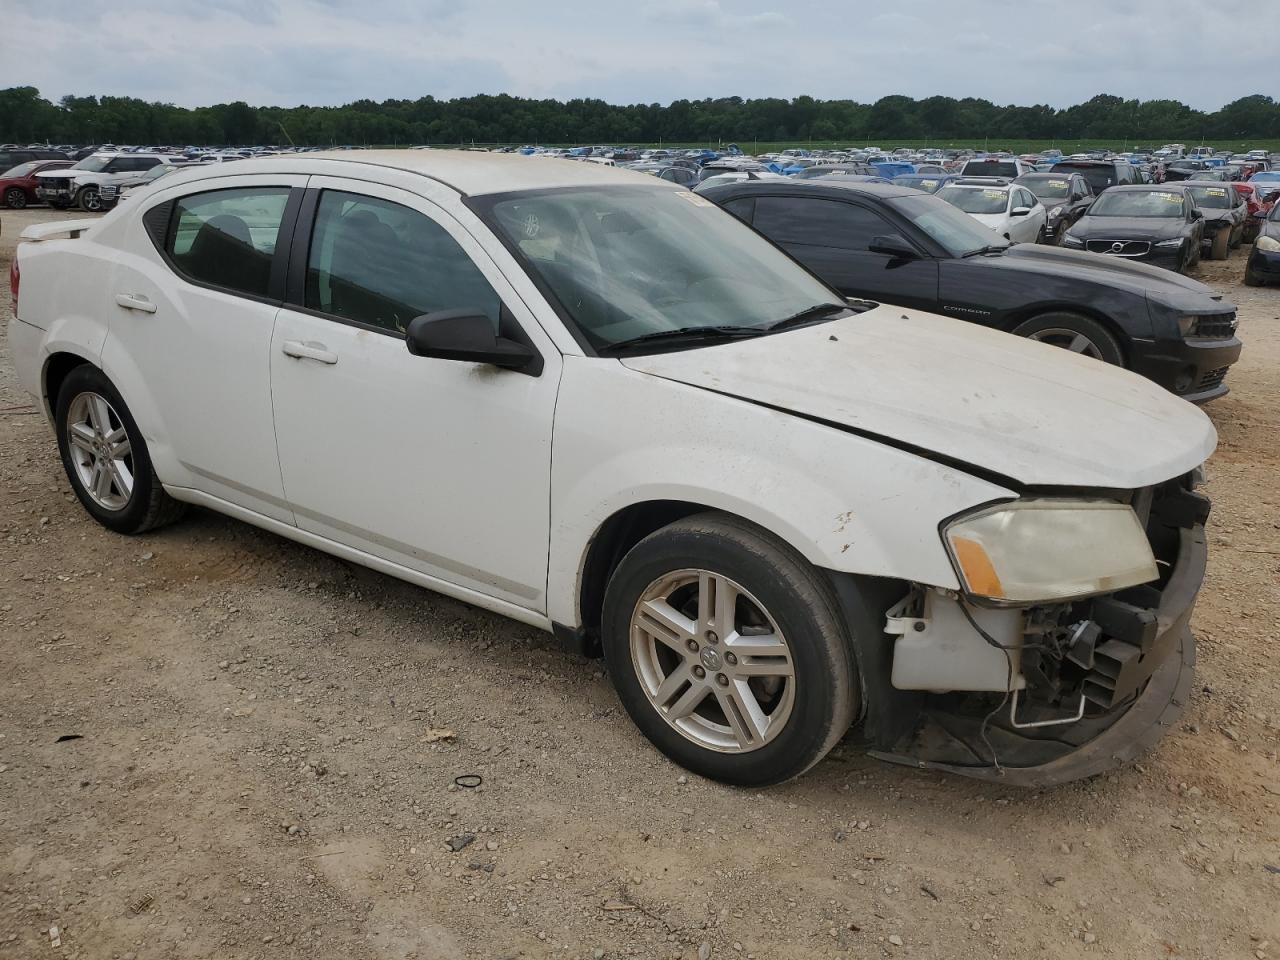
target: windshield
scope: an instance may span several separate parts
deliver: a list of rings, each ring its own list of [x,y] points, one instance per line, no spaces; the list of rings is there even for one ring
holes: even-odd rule
[[[83,159],[74,165],[73,169],[90,172],[100,172],[109,164],[112,158],[100,156],[92,155]]]
[[[1186,190],[1194,199],[1197,206],[1202,208],[1225,209],[1230,209],[1234,205],[1228,195],[1228,191],[1234,192],[1234,188],[1228,187],[1193,187]]]
[[[1066,199],[1069,194],[1069,181],[1064,178],[1051,178],[1049,179],[1030,179],[1017,181],[1042,200],[1051,200]]]
[[[1005,212],[1008,204],[1008,191],[1001,189],[982,189],[948,186],[939,190],[936,195],[966,213],[981,215],[1000,214]]]
[[[1106,216],[1152,218],[1178,218],[1184,215],[1182,193],[1173,191],[1130,191],[1123,192],[1109,191],[1101,196],[1089,210],[1089,216]]]
[[[41,161],[29,161],[13,167],[0,173],[0,178],[19,178],[27,176],[43,162]]]
[[[570,321],[594,349],[606,352],[612,345],[650,334],[696,327],[758,330],[820,304],[844,304],[843,299],[734,217],[703,197],[686,191],[617,186],[572,188],[482,197],[471,201],[495,231],[522,260],[527,271],[557,300]]]
[[[938,177],[910,176],[902,176],[894,178],[893,183],[927,192],[932,193],[937,191],[941,182]]]
[[[991,247],[1003,248],[1009,245],[1002,237],[949,204],[938,199],[937,195],[922,195],[889,199],[888,204],[926,233],[952,256],[959,257]]]

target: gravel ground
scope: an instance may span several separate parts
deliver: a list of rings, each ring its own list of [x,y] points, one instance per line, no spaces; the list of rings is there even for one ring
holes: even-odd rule
[[[1042,794],[878,764],[845,745],[801,780],[757,794],[685,776],[642,741],[620,709],[599,664],[566,656],[539,633],[203,511],[144,539],[121,538],[92,523],[71,496],[46,424],[17,390],[3,334],[0,340],[0,813],[0,958],[315,958],[860,957],[1280,957],[1280,667],[1273,653],[1280,628],[1280,290],[1240,286],[1246,249],[1200,273],[1240,305],[1246,353],[1229,378],[1233,394],[1209,406],[1222,442],[1209,466],[1213,556],[1193,627],[1200,641],[1201,677],[1185,723],[1137,766]],[[39,210],[3,214],[0,271],[22,225],[56,215]],[[480,788],[458,789],[455,777],[481,775]]]

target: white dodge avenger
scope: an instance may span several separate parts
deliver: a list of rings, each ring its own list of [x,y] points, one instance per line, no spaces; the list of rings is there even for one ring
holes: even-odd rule
[[[1140,376],[1053,347],[918,311],[843,299],[755,232],[705,199],[645,175],[566,161],[432,151],[307,154],[176,172],[102,219],[30,226],[13,262],[10,341],[21,383],[47,411],[70,483],[87,512],[114,532],[140,535],[198,505],[552,632],[573,650],[602,653],[622,703],[648,740],[688,770],[734,784],[771,784],[804,772],[845,736],[882,759],[1038,787],[1088,775],[1138,755],[1172,726],[1192,681],[1195,648],[1187,625],[1205,569],[1208,501],[1194,489],[1216,436],[1205,414]]]

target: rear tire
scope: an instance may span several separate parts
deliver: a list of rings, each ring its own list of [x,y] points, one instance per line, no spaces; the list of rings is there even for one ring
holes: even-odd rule
[[[1062,348],[1118,366],[1124,366],[1124,355],[1114,335],[1096,320],[1082,315],[1066,312],[1050,312],[1033,318],[1017,326],[1012,333]]]
[[[168,496],[154,471],[142,433],[114,385],[103,372],[86,363],[69,372],[58,393],[55,411],[55,424],[62,463],[77,498],[93,518],[107,528],[122,534],[138,534],[174,521],[185,511],[185,505]]]
[[[851,638],[832,588],[823,575],[788,544],[738,518],[712,512],[688,517],[648,536],[623,556],[607,587],[602,625],[603,650],[609,673],[623,705],[643,734],[670,759],[700,776],[748,787],[774,784],[800,775],[822,759],[848,730],[858,712],[859,688]]]
[[[5,205],[12,209],[24,209],[27,205],[27,197],[25,191],[19,188],[11,188],[6,191],[4,198]]]

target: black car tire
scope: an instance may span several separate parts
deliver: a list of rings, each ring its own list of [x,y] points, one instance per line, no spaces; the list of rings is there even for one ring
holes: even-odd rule
[[[1095,356],[1104,362],[1119,366],[1124,366],[1124,355],[1114,335],[1096,320],[1079,314],[1055,311],[1034,317],[1015,327],[1012,332],[1017,335],[1039,340],[1041,334],[1059,331],[1066,331],[1086,339],[1093,349],[1072,351]],[[1072,349],[1055,338],[1041,341],[1066,349]]]
[[[102,202],[97,186],[89,185],[80,189],[76,195],[75,205],[88,212],[100,212],[102,208]]]
[[[649,741],[673,761],[702,776],[735,785],[764,786],[797,777],[822,759],[848,730],[858,712],[860,689],[851,637],[830,582],[789,544],[741,519],[711,511],[689,517],[650,534],[625,555],[610,578],[605,597],[602,625],[602,644],[609,675],[627,712]],[[644,593],[669,574],[692,569],[731,579],[756,598],[788,645],[793,671],[790,711],[781,728],[760,746],[740,752],[722,752],[699,743],[675,728],[653,704],[640,676],[632,648],[633,615]]]
[[[1039,230],[1035,240],[1035,244],[1046,244],[1047,231],[1046,227],[1042,225]]]
[[[1230,230],[1219,230],[1213,239],[1209,256],[1210,260],[1225,260],[1229,258],[1230,242]]]
[[[63,381],[56,400],[55,425],[60,456],[73,491],[88,513],[103,526],[122,534],[139,534],[175,521],[185,512],[186,505],[171,498],[165,491],[154,470],[142,433],[113,383],[102,371],[87,363],[72,370]],[[117,509],[109,509],[97,503],[88,492],[73,459],[77,454],[73,451],[69,437],[69,414],[76,397],[90,392],[106,400],[119,422],[112,426],[125,429],[130,447],[128,462],[132,474],[133,486],[127,501]]]
[[[8,189],[4,196],[4,202],[6,206],[12,209],[24,209],[27,205],[27,197],[25,191],[17,187]]]

